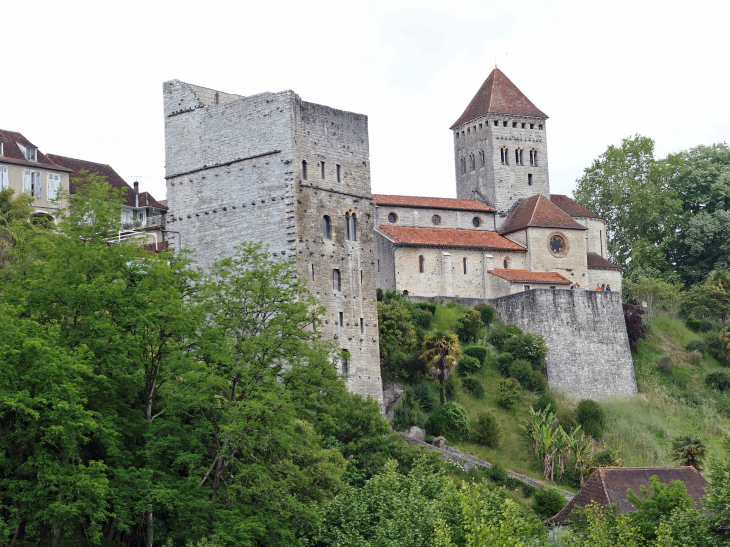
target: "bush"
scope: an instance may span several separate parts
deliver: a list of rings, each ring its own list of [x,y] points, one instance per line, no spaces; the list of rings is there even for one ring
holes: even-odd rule
[[[547,344],[542,336],[530,333],[518,334],[505,340],[503,345],[504,351],[511,353],[515,359],[521,359],[529,362],[534,370],[542,370],[544,366],[546,357],[548,350]]]
[[[518,327],[511,325],[506,325],[494,330],[490,335],[488,341],[498,352],[503,353],[504,351],[504,345],[507,340],[513,336],[521,334],[522,332]]]
[[[646,338],[646,331],[641,316],[645,314],[644,310],[638,306],[630,304],[623,304],[624,314],[624,318],[631,351],[636,353],[638,340]]]
[[[539,394],[544,393],[548,387],[547,380],[544,374],[540,371],[534,371],[532,379],[532,392]]]
[[[510,364],[509,371],[511,377],[515,378],[523,389],[528,390],[532,390],[533,369],[531,364],[527,361],[519,359]]]
[[[393,428],[396,430],[406,430],[415,425],[419,425],[421,421],[419,418],[419,407],[416,399],[410,395],[410,391],[406,391],[403,395],[400,401],[394,410]]]
[[[697,319],[694,315],[691,314],[686,318],[685,323],[688,329],[694,332],[702,332],[702,321]]]
[[[446,400],[455,400],[457,396],[456,391],[458,384],[458,380],[455,375],[451,375],[444,381],[444,395]]]
[[[453,402],[447,402],[444,406],[436,410],[431,416],[427,424],[427,430],[429,434],[436,436],[442,435],[449,441],[457,441],[468,438],[470,426],[468,416],[464,408],[457,403]]]
[[[541,519],[547,519],[557,514],[566,504],[566,500],[563,494],[555,488],[551,487],[543,487],[536,490],[533,495],[533,501],[531,506]]]
[[[414,325],[421,328],[426,330],[430,328],[433,319],[433,315],[430,311],[415,307],[410,310],[411,319]]]
[[[423,411],[429,413],[438,407],[439,402],[438,397],[430,390],[429,385],[425,382],[420,382],[416,384],[409,390],[413,398],[418,404]]]
[[[377,288],[376,291],[376,300],[379,302],[383,301],[383,298],[384,294],[382,290],[383,289]]]
[[[545,411],[550,404],[550,411],[556,414],[557,410],[557,402],[551,394],[547,393],[542,393],[544,394],[540,395],[532,406],[535,411]]]
[[[485,391],[483,386],[480,380],[472,376],[468,376],[462,380],[462,388],[473,396],[478,399],[482,399],[485,395]]]
[[[598,403],[589,399],[584,399],[579,402],[576,412],[576,420],[586,434],[596,439],[600,438],[602,434],[604,426],[604,418],[602,409]]]
[[[421,309],[430,311],[432,315],[435,315],[436,309],[437,308],[436,304],[428,302],[420,302],[415,304],[416,307]]]
[[[500,392],[497,400],[497,404],[504,409],[509,410],[513,408],[519,400],[520,392],[519,384],[512,378],[505,378],[500,381]]]
[[[597,467],[615,467],[619,466],[621,462],[617,459],[616,454],[609,449],[597,451],[593,458],[593,464]]]
[[[497,312],[495,308],[491,306],[487,305],[477,305],[474,309],[480,313],[483,324],[487,327],[493,322],[496,316]]]
[[[477,372],[481,367],[481,362],[477,359],[473,357],[467,356],[463,356],[458,362],[458,373],[462,376],[469,376]]]
[[[697,338],[689,341],[685,348],[690,352],[694,351],[698,351],[702,354],[706,354],[708,351],[708,347],[706,342],[699,338]]]
[[[466,310],[456,319],[454,329],[455,332],[459,338],[460,342],[467,343],[475,341],[482,326],[481,314],[475,310]]]
[[[666,373],[671,373],[672,369],[674,365],[672,358],[669,356],[661,356],[657,361],[657,367],[661,372]]]
[[[702,363],[703,358],[703,354],[699,351],[696,350],[689,353],[688,360],[689,364],[693,366],[697,366]]]
[[[729,364],[724,351],[724,346],[717,332],[708,332],[703,338],[707,346],[707,353],[716,360],[723,366],[727,366]]]
[[[520,486],[522,493],[523,497],[528,498],[529,498],[534,495],[535,491],[536,491],[536,487],[524,482],[521,482]]]
[[[471,433],[471,438],[473,442],[492,448],[498,446],[500,431],[500,426],[495,416],[489,411],[484,411],[478,415],[476,423],[473,426]]]
[[[513,354],[507,353],[503,353],[498,356],[495,364],[498,372],[504,376],[508,376],[510,366],[514,360]]]
[[[478,359],[479,363],[484,365],[489,354],[488,349],[484,346],[468,346],[462,349],[462,354]]]
[[[708,387],[722,392],[730,389],[730,374],[725,371],[719,371],[712,373],[708,374],[705,379],[705,382]]]
[[[702,332],[707,332],[716,331],[719,329],[719,325],[716,321],[708,319],[703,319],[701,320],[702,324]]]
[[[486,475],[491,481],[500,486],[504,486],[509,478],[507,470],[497,464],[493,464],[485,473]]]

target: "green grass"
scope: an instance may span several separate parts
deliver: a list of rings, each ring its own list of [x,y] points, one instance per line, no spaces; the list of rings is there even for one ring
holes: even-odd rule
[[[659,316],[654,319],[647,339],[639,342],[634,364],[640,394],[636,398],[601,402],[606,420],[606,429],[602,439],[596,443],[598,450],[605,444],[615,448],[622,447],[620,457],[624,466],[651,466],[676,465],[669,456],[672,437],[685,434],[698,435],[705,441],[711,452],[719,450],[722,436],[730,431],[730,392],[724,394],[708,389],[703,381],[707,374],[721,369],[718,363],[707,355],[697,367],[689,365],[686,343],[699,336],[688,330],[681,320],[665,316]],[[481,411],[488,410],[494,413],[501,425],[500,446],[491,449],[468,442],[458,443],[456,447],[511,470],[542,480],[541,464],[528,452],[520,425],[524,424],[529,415],[529,406],[535,402],[537,395],[524,391],[517,406],[509,412],[500,408],[496,404],[501,376],[489,366],[482,368],[477,375],[482,382],[486,393],[484,399],[477,399],[457,387],[457,400],[466,410],[473,423]],[[439,306],[436,311],[431,330],[451,331],[461,308]],[[561,419],[571,418],[579,401],[566,399],[553,394],[558,402],[558,414]],[[676,365],[670,373],[661,372],[656,365],[657,359],[668,354]],[[432,388],[437,392],[437,385],[433,383]]]

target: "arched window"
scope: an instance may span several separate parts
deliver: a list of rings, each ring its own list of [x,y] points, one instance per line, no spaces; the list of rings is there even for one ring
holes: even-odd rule
[[[351,239],[350,234],[350,214],[348,211],[345,215],[345,237],[346,241]]]
[[[466,160],[465,158],[461,158],[460,162],[461,166],[461,170],[462,174],[465,174],[466,172]]]
[[[338,269],[334,269],[333,272],[333,290],[339,292],[341,289],[340,274],[340,270]]]
[[[479,152],[480,162],[480,167],[484,167],[485,165],[485,154],[484,150],[480,150]]]
[[[423,255],[419,255],[419,273],[424,273],[424,264],[425,260]]]
[[[474,154],[470,154],[470,167],[473,172],[475,169],[475,158]]]
[[[322,219],[322,227],[323,239],[331,239],[331,220],[329,216],[324,215]]]
[[[503,262],[504,268],[504,269],[508,269],[509,267],[508,260],[505,258]]]
[[[307,180],[307,162],[306,160],[302,160],[302,176],[303,180]]]
[[[467,274],[467,259],[465,256],[463,259],[463,273],[466,274]]]
[[[357,218],[355,213],[354,212],[351,216],[351,225],[352,223],[351,232],[351,240],[353,241],[357,241]]]

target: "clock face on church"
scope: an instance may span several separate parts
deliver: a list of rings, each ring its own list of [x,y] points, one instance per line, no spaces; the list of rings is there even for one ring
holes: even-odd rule
[[[552,255],[559,258],[563,257],[567,254],[569,246],[567,238],[563,234],[557,233],[552,233],[548,238],[548,247]]]

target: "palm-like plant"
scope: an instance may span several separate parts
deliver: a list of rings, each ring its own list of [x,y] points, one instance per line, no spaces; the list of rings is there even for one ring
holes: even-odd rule
[[[424,350],[423,354],[419,357],[425,362],[430,364],[429,373],[440,382],[440,403],[442,407],[445,403],[444,388],[444,383],[446,379],[458,360],[462,355],[458,337],[454,334],[437,332],[427,334],[422,345]]]
[[[674,438],[672,442],[672,448],[671,455],[674,461],[681,461],[680,465],[691,466],[698,470],[702,470],[702,462],[706,455],[707,448],[703,441],[698,437],[686,435]]]

